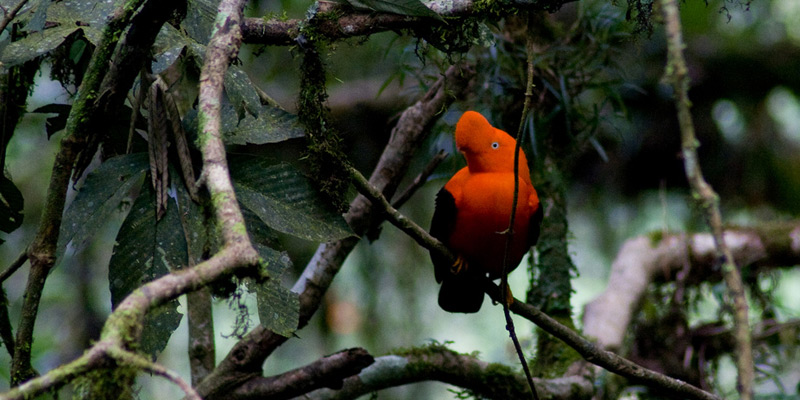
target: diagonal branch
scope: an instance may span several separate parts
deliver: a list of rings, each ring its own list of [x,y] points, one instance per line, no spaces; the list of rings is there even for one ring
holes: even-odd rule
[[[754,370],[753,353],[749,324],[747,300],[741,276],[732,254],[724,239],[721,213],[719,207],[719,197],[703,177],[696,149],[700,145],[694,133],[694,127],[690,110],[690,101],[688,96],[689,82],[688,70],[683,55],[684,43],[682,37],[682,32],[677,0],[661,0],[667,34],[668,57],[665,77],[673,86],[682,142],[682,153],[686,175],[694,197],[705,211],[707,222],[711,229],[718,255],[722,260],[722,274],[733,302],[734,336],[737,344],[735,353],[738,373],[738,390],[743,400],[753,399]]]
[[[614,351],[622,347],[625,335],[647,289],[651,283],[657,280],[674,280],[679,271],[683,270],[687,264],[692,267],[684,278],[688,282],[719,281],[721,272],[715,268],[718,258],[713,236],[708,233],[685,234],[685,232],[665,235],[655,244],[651,235],[628,239],[620,248],[612,264],[607,288],[603,293],[586,305],[583,318],[584,332],[587,336],[596,338],[601,348]],[[737,265],[749,265],[753,273],[777,266],[792,266],[800,264],[800,221],[793,221],[782,224],[773,224],[763,227],[725,229],[723,233],[724,240],[732,254]]]
[[[362,348],[351,348],[319,359],[300,368],[272,377],[258,377],[250,380],[240,386],[233,392],[228,394],[228,398],[232,400],[240,399],[267,398],[273,400],[286,399],[302,395],[320,388],[341,388],[345,379],[357,374],[370,365],[375,361],[372,355]]]
[[[684,382],[645,368],[609,351],[600,349],[594,344],[569,328],[561,324],[534,307],[518,300],[514,300],[509,307],[511,311],[531,321],[544,330],[562,341],[574,349],[588,361],[617,374],[672,393],[694,399],[719,400],[719,397]],[[384,208],[390,222],[409,235],[422,246],[432,251],[440,252],[442,257],[446,257],[454,262],[455,258],[451,252],[441,250],[445,246],[413,222],[391,207],[386,200],[377,190],[369,187],[369,183],[354,170],[350,171],[354,171],[353,178],[355,184],[360,192]],[[487,282],[487,293],[497,302],[504,302],[499,289],[492,282]]]

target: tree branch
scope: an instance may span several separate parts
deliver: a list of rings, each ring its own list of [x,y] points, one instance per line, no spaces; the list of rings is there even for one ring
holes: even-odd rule
[[[373,364],[361,371],[359,375],[347,378],[340,389],[321,389],[297,398],[315,400],[344,399],[354,399],[372,392],[406,384],[434,380],[454,385],[465,389],[477,398],[504,399],[530,398],[531,394],[524,375],[505,365],[480,361],[475,356],[457,353],[438,343],[394,355],[389,355],[377,358]],[[571,377],[552,379],[534,379],[543,398],[552,399],[590,399],[594,391],[592,380],[585,376],[571,376]]]
[[[673,395],[685,398],[711,400],[721,400],[721,398],[687,383],[648,369],[606,350],[601,349],[587,339],[543,313],[535,307],[517,300],[511,304],[511,311],[529,320],[545,331],[561,340],[580,354],[586,360],[611,372],[654,388],[669,392]],[[498,288],[492,283],[487,284],[487,293],[496,301],[500,301],[502,297]]]
[[[692,234],[672,234],[656,239],[646,236],[630,239],[623,244],[612,264],[607,288],[601,295],[586,305],[583,320],[585,335],[596,338],[601,348],[615,351],[621,348],[632,319],[649,285],[656,280],[673,280],[678,272],[689,266],[688,275],[684,279],[688,282],[704,282],[722,279],[720,272],[715,268],[718,262],[717,251],[712,235],[707,233]],[[766,268],[785,265],[790,266],[800,264],[800,221],[754,228],[730,228],[723,232],[724,240],[732,254],[737,265],[748,265],[752,268]]]
[[[307,393],[320,388],[341,388],[345,379],[359,373],[374,362],[374,358],[365,350],[361,348],[352,348],[319,359],[303,367],[272,377],[257,377],[246,382],[237,388],[234,392],[230,393],[228,398],[232,400],[257,399],[268,398],[272,400],[278,400],[287,399]]]
[[[416,32],[414,36],[421,36],[430,30],[431,26],[443,24],[433,19],[395,14],[373,12],[369,13],[342,7],[326,10],[328,14],[338,16],[337,18],[327,18],[319,22],[316,27],[321,35],[331,42],[354,37],[367,36],[378,32],[408,30]],[[296,44],[295,39],[304,21],[298,19],[283,21],[277,19],[245,18],[242,27],[245,43],[290,46]],[[448,2],[432,1],[426,4],[433,11],[444,17],[480,17],[486,15],[486,11],[477,6],[474,0],[457,0]],[[562,0],[531,2],[523,0],[515,0],[503,3],[500,10],[492,9],[503,15],[523,10],[534,11],[553,11],[574,0]]]
[[[719,207],[719,197],[705,180],[702,174],[696,149],[700,145],[695,135],[688,94],[689,84],[688,72],[683,54],[684,45],[677,0],[660,0],[665,21],[668,56],[665,77],[672,85],[675,92],[675,100],[680,128],[684,166],[687,179],[692,189],[692,195],[705,210],[707,222],[711,229],[717,253],[723,260],[722,271],[729,295],[733,301],[734,336],[737,344],[735,353],[738,375],[738,390],[743,400],[753,399],[754,370],[747,302],[741,276],[730,250],[724,240],[721,213]]]
[[[194,292],[187,294],[187,321],[189,330],[188,351],[192,385],[195,386],[215,368],[215,336],[212,314],[212,298],[210,289],[203,288]]]
[[[597,348],[593,343],[582,337],[577,333],[543,313],[535,307],[515,299],[510,306],[511,311],[527,319],[576,350],[586,360],[619,375],[680,395],[695,399],[718,400],[719,397],[681,381],[642,367],[611,352]],[[351,168],[355,185],[361,193],[374,200],[374,204],[384,207],[389,221],[413,238],[418,243],[429,250],[438,252],[443,256],[455,261],[455,257],[449,250],[441,251],[445,246],[413,222],[391,207],[386,200],[376,189],[372,188],[359,173]],[[505,301],[498,288],[492,283],[487,281],[486,291],[494,301],[499,303]]]

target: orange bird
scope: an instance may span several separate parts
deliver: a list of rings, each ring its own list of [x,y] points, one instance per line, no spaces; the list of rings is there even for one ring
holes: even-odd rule
[[[517,141],[507,133],[495,128],[480,114],[473,111],[466,111],[456,125],[455,139],[458,150],[464,154],[468,165],[456,173],[438,193],[430,230],[431,235],[440,240],[457,255],[458,261],[454,264],[431,252],[436,280],[441,283],[438,300],[440,307],[449,312],[473,313],[480,309],[484,296],[483,284],[487,276],[493,280],[501,277],[503,260],[514,193],[514,152]],[[521,150],[519,156],[519,190],[507,271],[515,269],[527,251],[538,239],[542,214],[537,194],[531,182],[527,159]]]

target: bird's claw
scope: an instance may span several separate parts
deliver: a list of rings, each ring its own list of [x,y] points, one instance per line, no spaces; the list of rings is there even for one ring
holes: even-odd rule
[[[453,275],[457,275],[468,270],[468,264],[465,259],[461,256],[458,256],[456,260],[453,264],[450,269],[451,274]]]

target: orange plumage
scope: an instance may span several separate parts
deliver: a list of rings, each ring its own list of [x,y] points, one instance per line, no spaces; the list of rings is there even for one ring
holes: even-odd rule
[[[430,233],[450,248],[460,258],[456,266],[432,253],[436,280],[442,284],[439,294],[439,304],[445,310],[451,312],[477,312],[481,307],[484,295],[483,282],[486,278],[493,279],[500,278],[507,237],[504,233],[508,227],[514,194],[514,152],[517,141],[504,131],[492,127],[482,115],[473,111],[466,111],[456,125],[456,146],[466,159],[468,165],[456,173],[438,193]],[[537,194],[531,182],[525,153],[519,152],[519,191],[508,266],[509,272],[517,266],[528,249],[537,241],[542,214]]]

